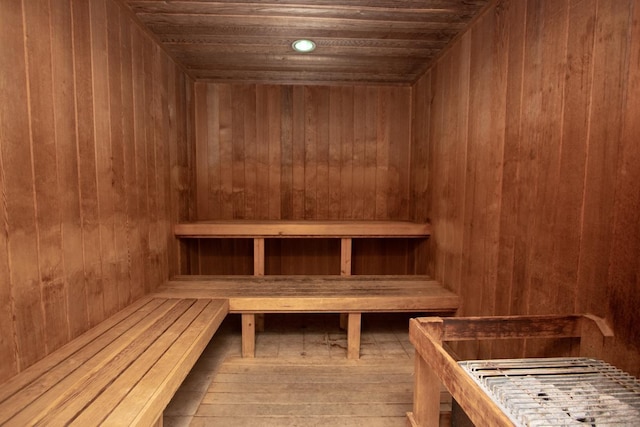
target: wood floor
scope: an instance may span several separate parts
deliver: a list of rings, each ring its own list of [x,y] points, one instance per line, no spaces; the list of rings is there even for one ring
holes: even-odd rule
[[[314,314],[310,315],[270,315],[266,317],[265,332],[257,334],[255,359],[240,359],[240,331],[239,318],[229,317],[219,330],[165,412],[164,426],[317,426],[406,426],[406,415],[412,406],[413,368],[413,348],[408,339],[408,315],[365,315],[363,323],[361,359],[357,361],[346,360],[346,333],[338,328],[339,320],[337,315]]]

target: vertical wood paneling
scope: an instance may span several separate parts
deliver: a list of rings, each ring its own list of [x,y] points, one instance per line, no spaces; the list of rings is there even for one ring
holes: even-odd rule
[[[292,167],[293,171],[293,208],[292,219],[299,218],[304,218],[305,194],[305,149],[305,139],[304,135],[306,126],[305,115],[304,87],[296,85],[293,89],[293,97],[292,120],[293,124],[292,139],[293,163]]]
[[[12,64],[9,68],[3,71],[4,76],[0,81],[0,92],[2,99],[12,101],[0,103],[0,125],[3,187],[3,206],[5,215],[6,245],[8,261],[1,286],[6,289],[3,293],[11,303],[10,318],[12,329],[3,337],[10,337],[3,346],[3,365],[8,366],[2,370],[7,375],[23,369],[38,359],[45,350],[44,317],[42,310],[42,297],[37,265],[38,259],[36,220],[32,168],[27,66],[25,57],[24,22],[21,2],[4,2],[0,15],[0,27],[2,31],[0,58],[2,64]]]
[[[329,91],[322,88],[315,88],[313,101],[316,105],[316,109],[315,134],[316,132],[315,147],[316,155],[314,160],[316,165],[315,202],[314,217],[325,219],[329,217],[329,156],[329,130],[330,126],[329,105]]]
[[[597,5],[593,53],[593,75],[585,179],[585,190],[583,205],[582,239],[580,249],[580,261],[578,273],[578,307],[600,315],[605,315],[608,307],[601,302],[606,301],[608,288],[601,283],[607,283],[608,263],[601,261],[610,259],[611,251],[614,211],[615,183],[621,132],[626,78],[629,49],[628,39],[630,8],[634,2],[624,1],[599,1]]]
[[[609,265],[608,282],[612,284],[607,294],[608,309],[614,322],[620,325],[631,342],[640,343],[640,332],[637,326],[637,310],[640,305],[640,296],[638,292],[640,285],[640,231],[640,193],[638,187],[640,180],[640,150],[638,146],[638,138],[640,134],[640,65],[640,49],[636,49],[640,42],[640,6],[635,2],[631,17],[630,46],[636,46],[630,50],[627,65],[628,74],[623,107],[625,113],[622,118],[621,140],[618,167],[616,173],[616,188],[614,206],[613,238]]]
[[[416,220],[428,215],[434,223],[430,272],[463,297],[462,315],[593,312],[609,319],[617,336],[605,355],[608,360],[638,376],[638,318],[637,282],[640,254],[638,231],[638,176],[631,169],[638,156],[638,104],[638,36],[637,3],[625,0],[501,1],[486,12],[413,87],[412,215]],[[533,340],[525,346],[512,343],[478,347],[460,346],[463,357],[543,355],[558,345]],[[463,127],[469,137],[461,140],[455,129]],[[467,106],[463,83],[469,81]]]
[[[432,100],[431,88],[432,72],[428,71],[412,88],[412,102],[411,125],[412,132],[411,141],[411,163],[410,186],[411,193],[410,214],[415,221],[430,221],[428,207],[432,204],[429,197],[428,190],[430,188],[429,171],[432,166],[429,161],[430,133],[430,124],[432,120],[430,107]],[[415,257],[416,273],[426,274],[434,271],[434,257],[428,255],[436,243],[434,234],[427,242],[423,242],[416,247]],[[459,286],[458,282],[449,286]]]
[[[232,86],[226,85],[219,88],[219,107],[218,111],[219,119],[219,129],[212,129],[213,133],[218,132],[220,180],[220,215],[224,218],[233,218],[233,169],[234,165],[233,160],[233,99],[232,94],[236,94]],[[219,165],[211,164],[210,166],[214,169]],[[214,182],[213,186],[219,185]]]
[[[519,172],[520,141],[523,101],[523,78],[525,34],[526,28],[525,21],[527,2],[513,2],[505,11],[509,26],[508,30],[507,65],[505,113],[505,137],[503,158],[500,219],[500,229],[498,255],[498,269],[495,300],[495,315],[508,315],[514,313],[512,301],[516,299],[518,294],[514,289],[514,277],[516,240],[518,236],[518,214],[519,210],[518,195],[518,185],[513,185],[520,179]],[[509,357],[514,354],[520,354],[523,347],[521,342],[502,341],[494,344],[493,353],[498,357]]]
[[[77,255],[83,253],[82,238],[82,227],[80,205],[80,189],[78,175],[79,166],[76,139],[77,135],[75,121],[75,100],[76,92],[74,76],[72,9],[71,3],[67,2],[51,9],[52,59],[52,74],[55,123],[56,155],[58,167],[58,181],[57,185],[60,201],[60,227],[62,242],[62,250],[61,255],[64,278],[60,283],[67,301],[61,305],[68,314],[69,336],[74,337],[87,325],[87,310],[86,293],[83,272],[83,257]],[[73,310],[68,310],[68,306],[77,307]]]
[[[129,179],[134,187],[128,187],[133,196],[129,208],[133,215],[133,223],[129,225],[130,229],[131,253],[133,296],[135,299],[139,292],[144,293],[150,288],[148,269],[145,256],[148,243],[148,221],[146,171],[146,147],[145,118],[145,79],[144,46],[142,33],[138,28],[132,27],[132,91],[133,113],[133,146],[129,149],[134,158],[130,160],[130,167],[136,175]]]
[[[114,227],[111,158],[111,129],[109,109],[107,20],[107,12],[105,0],[96,0],[90,4],[91,16],[91,30],[94,103],[94,120],[96,145],[96,170],[98,193],[99,224],[100,240],[100,250],[102,254],[102,289],[105,315],[113,314],[117,308],[117,289],[115,268]]]
[[[252,213],[256,211],[257,193],[257,151],[258,131],[256,125],[256,116],[259,112],[257,108],[259,96],[251,91],[246,91],[244,105],[244,140],[245,165],[244,170],[245,192],[244,202],[245,204],[244,210]]]
[[[76,255],[82,253],[82,234],[80,218],[80,197],[78,183],[78,166],[76,150],[76,137],[74,117],[74,98],[72,20],[70,8],[51,8],[51,28],[52,44],[51,48],[53,92],[57,167],[58,171],[58,189],[60,200],[60,211],[62,250],[61,256],[65,278],[59,282],[67,301],[60,305],[66,308],[68,304],[79,308],[69,313],[68,320],[69,327],[68,334],[74,338],[87,322],[86,301],[83,279],[82,257]],[[66,280],[67,289],[63,288]]]
[[[339,128],[341,132],[340,139],[340,165],[339,169],[340,177],[339,179],[340,191],[338,198],[341,208],[339,217],[345,219],[353,218],[353,203],[354,199],[353,192],[353,174],[355,137],[354,96],[354,87],[342,87],[340,93],[341,98],[340,103],[342,107],[341,116],[342,124]],[[344,124],[351,124],[349,127]]]
[[[339,218],[341,213],[340,204],[340,191],[341,187],[340,180],[342,137],[342,129],[346,127],[342,121],[343,115],[343,106],[341,96],[341,88],[337,87],[332,87],[329,91],[329,122],[335,125],[328,127],[329,139],[328,166],[328,201],[327,205],[328,209],[327,218],[332,219]]]
[[[267,120],[256,121],[257,136],[256,163],[253,168],[255,172],[255,178],[257,182],[257,200],[256,207],[252,214],[257,216],[255,218],[267,219],[269,215],[270,188],[269,175],[269,124]],[[256,117],[262,117],[267,118],[269,114],[269,101],[265,85],[256,88],[257,92],[257,106]],[[244,163],[250,165],[251,159],[247,158]]]
[[[536,92],[540,94],[540,114],[535,122],[528,122],[530,132],[535,128],[533,144],[538,165],[534,197],[535,216],[529,226],[532,230],[531,252],[529,262],[531,274],[528,284],[526,305],[529,314],[547,313],[548,307],[552,307],[555,312],[559,311],[557,292],[558,283],[553,284],[553,259],[555,239],[540,239],[536,236],[555,236],[555,224],[554,217],[559,201],[557,191],[560,173],[560,155],[562,151],[562,120],[564,112],[564,91],[568,33],[568,2],[532,2],[528,8],[528,17],[533,8],[539,9],[538,36],[528,38],[539,38],[540,44],[537,53],[542,56],[532,58],[537,64],[541,64],[538,75],[534,76]],[[544,355],[545,347],[535,342],[527,344],[527,355]],[[569,312],[573,312],[573,307],[568,307]]]
[[[84,281],[86,310],[89,325],[96,325],[104,316],[102,261],[99,209],[98,197],[96,144],[93,93],[93,78],[92,61],[88,60],[92,55],[92,47],[89,2],[75,1],[72,3],[74,59],[74,78],[76,91],[75,104],[75,124],[77,131],[78,176],[80,191],[80,204],[82,223]],[[76,336],[86,328],[86,324],[78,324],[72,331],[72,336]],[[77,297],[69,293],[69,306],[74,308]],[[83,305],[79,304],[75,315],[80,315]],[[75,322],[70,322],[72,329]]]
[[[108,50],[107,67],[108,95],[109,99],[108,106],[111,151],[110,164],[105,161],[105,168],[111,179],[104,182],[105,187],[109,186],[111,191],[111,199],[106,202],[112,204],[111,210],[113,229],[106,235],[113,239],[112,246],[113,278],[114,293],[112,297],[111,304],[107,303],[107,312],[111,313],[126,305],[129,299],[128,293],[130,288],[128,266],[124,260],[126,253],[119,252],[117,247],[126,247],[126,240],[125,219],[126,213],[124,183],[124,169],[123,96],[122,83],[123,79],[121,49],[123,42],[120,29],[122,25],[121,23],[120,8],[110,0],[107,4],[107,42]]]
[[[154,49],[157,54],[158,62],[159,86],[155,92],[159,94],[158,100],[161,113],[159,117],[159,122],[155,129],[160,138],[156,138],[156,167],[155,174],[159,197],[159,212],[157,224],[157,245],[155,254],[158,276],[154,283],[160,283],[169,277],[169,252],[168,248],[175,240],[172,235],[171,229],[172,225],[170,220],[171,210],[169,204],[171,198],[169,194],[171,190],[170,181],[169,146],[171,142],[171,130],[170,109],[175,108],[169,104],[169,86],[171,82],[169,69],[173,64],[170,58],[156,45]]]
[[[231,143],[231,190],[232,214],[234,218],[240,217],[245,211],[245,195],[246,191],[245,172],[245,130],[244,126],[245,122],[245,110],[248,88],[244,86],[234,85],[231,92],[238,95],[231,98],[231,132],[232,136]]]
[[[216,139],[209,137],[208,130],[217,128],[217,126],[208,126],[209,117],[218,117],[217,114],[208,114],[209,111],[217,111],[214,105],[209,105],[209,96],[208,92],[209,86],[201,83],[194,84],[195,120],[195,124],[194,128],[195,138],[195,149],[198,154],[196,160],[194,178],[195,182],[209,182],[209,174],[213,172],[207,167],[210,154],[209,150],[213,148],[213,144]],[[215,189],[210,186],[201,185],[196,187],[195,191],[196,205],[196,216],[209,215],[209,200],[216,195]]]
[[[68,324],[66,316],[66,300],[62,264],[62,243],[60,225],[60,207],[57,191],[57,162],[55,133],[50,131],[55,128],[52,70],[52,45],[50,37],[42,38],[35,35],[39,32],[51,33],[49,2],[36,1],[24,3],[27,66],[30,116],[31,149],[32,153],[38,244],[38,261],[44,316],[46,348],[57,348],[68,340]]]
[[[367,123],[366,110],[366,96],[367,88],[359,86],[354,88],[354,115],[353,126],[354,130],[353,143],[353,170],[352,174],[353,178],[352,195],[353,199],[352,208],[352,218],[356,219],[360,219],[364,218],[364,198],[366,185],[372,185],[372,182],[366,182],[364,173],[365,159],[366,123]]]
[[[378,136],[377,132],[378,114],[378,94],[376,88],[370,87],[365,88],[365,104],[364,108],[365,116],[364,141],[364,148],[363,193],[364,197],[363,202],[363,219],[371,220],[375,219],[376,206],[378,183],[376,180],[377,166],[377,144]]]
[[[282,171],[282,149],[280,140],[282,132],[281,127],[281,90],[276,86],[267,86],[267,106],[269,114],[268,118],[269,128],[268,134],[269,148],[269,170],[268,174],[269,190],[269,200],[268,219],[281,219],[281,205],[282,185],[281,181]],[[256,120],[257,117],[252,116],[251,119]]]
[[[559,310],[569,312],[576,309],[577,289],[572,284],[577,282],[580,239],[580,224],[584,186],[585,160],[589,128],[589,116],[593,71],[594,16],[596,12],[596,1],[592,0],[584,2],[570,1],[569,8],[567,50],[567,66],[570,72],[565,72],[566,80],[564,88],[564,106],[562,130],[562,144],[559,161],[559,174],[557,199],[563,201],[564,209],[555,211],[555,232],[558,237],[554,245],[552,273],[551,279],[559,304]]]
[[[196,139],[198,219],[407,219],[409,215],[409,176],[411,121],[411,90],[406,87],[356,86],[352,87],[200,84],[196,84]],[[339,258],[330,252],[336,249],[330,244],[319,241],[266,243],[267,271],[294,274],[320,272],[339,272]],[[202,256],[197,271],[218,271],[212,264],[219,263],[230,254],[219,252],[225,250],[247,251],[251,248],[242,245],[228,246],[210,242],[192,242],[192,248]],[[396,271],[397,267],[387,266],[375,252],[380,246],[359,245],[358,271]],[[399,268],[405,272],[408,261],[407,254],[414,251],[405,242],[393,246],[393,254],[400,254]],[[206,209],[202,200],[206,198],[217,200]],[[236,252],[237,259],[248,258],[252,253]],[[238,264],[238,274],[246,270],[246,261]],[[303,253],[291,262],[279,261],[281,255],[285,260]]]
[[[282,170],[280,178],[282,188],[281,199],[281,219],[289,219],[293,218],[294,203],[293,166],[294,168],[293,157],[293,91],[291,87],[286,87],[281,92],[281,134],[280,138],[281,146]]]
[[[177,246],[171,234],[171,215],[178,219],[188,219],[188,200],[174,206],[171,201],[179,189],[171,185],[172,165],[179,162],[188,171],[190,160],[169,155],[173,152],[189,152],[187,137],[176,131],[187,128],[186,92],[191,82],[137,25],[120,3],[109,0],[26,0],[0,3],[0,96],[4,100],[0,106],[0,217],[5,231],[0,236],[0,382],[17,373],[165,280],[169,273],[169,256],[176,258]]]
[[[149,203],[148,256],[147,260],[151,283],[156,283],[161,280],[160,261],[161,263],[159,250],[162,244],[162,234],[159,226],[163,207],[161,198],[162,190],[159,186],[159,179],[158,172],[161,168],[161,152],[164,135],[164,124],[162,120],[163,109],[161,89],[163,79],[161,74],[162,68],[162,58],[157,46],[149,41],[149,75],[150,85],[148,102],[149,116],[152,124],[147,140],[147,180]]]

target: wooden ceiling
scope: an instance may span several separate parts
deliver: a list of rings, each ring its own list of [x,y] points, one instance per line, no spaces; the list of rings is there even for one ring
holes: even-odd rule
[[[126,4],[195,79],[204,80],[274,83],[331,83],[400,84],[413,83],[426,69],[433,58],[473,19],[489,0],[274,0],[261,1],[241,0],[226,1],[196,0],[125,0]],[[297,53],[292,50],[291,43],[298,38],[310,38],[318,45],[313,53]]]

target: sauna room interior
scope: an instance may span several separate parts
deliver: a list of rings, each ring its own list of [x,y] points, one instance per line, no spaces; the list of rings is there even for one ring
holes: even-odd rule
[[[252,238],[201,238],[176,236],[175,225],[206,221],[272,221],[407,222],[429,225],[429,238],[353,238],[349,262],[352,276],[428,276],[460,299],[454,316],[566,315],[588,313],[604,319],[613,332],[600,358],[638,378],[640,371],[640,0],[417,0],[394,22],[399,0],[357,1],[349,7],[334,1],[273,1],[263,8],[250,1],[0,0],[0,319],[0,383],[13,381],[47,356],[68,347],[124,310],[158,291],[174,276],[254,276],[256,247]],[[263,238],[263,276],[341,275],[341,240],[331,238]],[[268,40],[269,7],[289,23],[286,4],[312,14],[318,46],[315,52],[268,54],[246,45],[242,55],[212,40],[214,23],[229,40],[236,29],[245,27]],[[540,338],[497,342],[464,342],[451,347],[461,359],[546,356],[570,351],[573,344]],[[433,23],[440,36],[432,46],[417,36],[418,24],[409,18],[422,8],[447,9],[455,32]],[[339,38],[363,39],[380,37],[379,51],[362,60],[353,47],[332,56],[322,51]],[[226,333],[240,347],[240,315],[229,314],[209,345]],[[384,315],[363,313],[361,361],[365,362],[365,335],[385,326]],[[268,334],[273,317],[284,323],[321,318],[265,314],[263,333],[258,325],[256,360],[260,359],[260,333]],[[338,37],[322,25],[324,19],[353,26]],[[197,416],[171,418],[165,415],[165,425],[197,425]],[[369,37],[357,27],[370,14],[379,26]],[[288,50],[302,23],[278,34]],[[416,47],[394,50],[390,41],[411,38]],[[409,333],[407,313],[385,314],[401,323]],[[367,71],[349,72],[349,58]],[[252,20],[242,26],[233,21],[244,14]],[[237,69],[222,60],[226,55],[236,58]],[[401,58],[421,59],[418,67]]]

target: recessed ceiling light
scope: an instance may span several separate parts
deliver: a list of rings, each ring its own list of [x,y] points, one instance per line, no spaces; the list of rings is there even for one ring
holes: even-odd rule
[[[316,49],[316,45],[313,41],[306,39],[300,39],[298,40],[297,40],[292,43],[292,47],[295,51],[305,53],[311,52]]]

